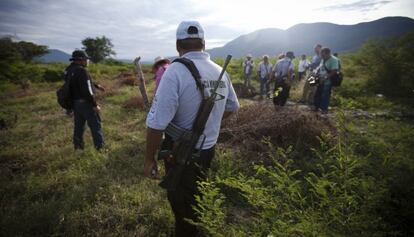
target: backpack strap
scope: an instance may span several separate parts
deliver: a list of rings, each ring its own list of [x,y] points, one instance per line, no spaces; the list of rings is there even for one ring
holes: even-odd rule
[[[326,61],[324,60],[323,64],[324,68],[328,73],[328,74],[333,70],[329,70],[326,66]],[[338,70],[336,71],[340,72],[341,70],[341,64],[339,60],[338,61]]]
[[[205,98],[204,91],[205,88],[204,85],[201,80],[201,76],[198,69],[197,68],[192,60],[182,57],[181,58],[177,58],[171,63],[173,63],[177,62],[182,64],[189,70],[193,77],[196,83],[197,88],[201,93],[203,99]]]
[[[328,72],[326,73],[330,74],[331,70],[329,70],[326,66],[326,62],[324,59],[323,63],[324,69]]]

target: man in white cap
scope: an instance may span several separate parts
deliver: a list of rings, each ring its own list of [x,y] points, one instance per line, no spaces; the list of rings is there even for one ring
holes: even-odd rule
[[[209,96],[210,90],[216,83],[222,68],[210,60],[209,54],[205,52],[204,30],[197,21],[185,21],[178,25],[176,47],[180,57],[191,61],[202,78],[196,79],[187,67],[179,62],[173,62],[165,72],[159,86],[152,106],[147,116],[147,131],[144,173],[147,177],[153,178],[157,177],[157,162],[155,158],[157,150],[170,150],[174,145],[174,137],[169,132],[171,127],[182,129],[191,130],[199,109],[202,99],[199,87],[200,81],[204,86],[203,94]],[[214,156],[222,118],[239,109],[239,103],[228,75],[225,73],[216,93],[223,95],[223,99],[216,102],[209,117],[202,136],[194,150],[200,155],[193,159],[185,167],[177,188],[173,191],[167,189],[167,195],[175,217],[175,236],[195,236],[199,234],[196,227],[184,219],[197,220],[197,217],[191,206],[196,205],[195,195],[198,195],[197,181],[203,180],[205,172],[209,169],[210,163]],[[173,167],[175,158],[165,161],[167,171]],[[164,133],[165,139],[161,141]]]
[[[245,84],[244,82],[245,87],[250,87],[251,85],[251,77],[254,67],[254,62],[251,54],[249,54],[246,56],[246,60],[245,60],[242,65],[243,67],[244,76]]]

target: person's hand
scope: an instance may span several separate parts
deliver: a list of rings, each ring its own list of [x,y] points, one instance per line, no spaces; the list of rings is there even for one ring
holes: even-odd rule
[[[145,177],[153,179],[157,179],[158,177],[158,170],[157,161],[154,159],[146,159],[144,166],[144,173]]]
[[[95,106],[97,107],[93,107],[93,110],[98,114],[100,114],[101,109],[99,105]]]

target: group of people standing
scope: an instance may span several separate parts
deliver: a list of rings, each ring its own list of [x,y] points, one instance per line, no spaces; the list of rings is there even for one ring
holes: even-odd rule
[[[302,97],[300,103],[312,105],[314,110],[323,113],[327,113],[332,89],[332,85],[331,78],[340,71],[340,61],[335,55],[331,55],[331,51],[328,47],[323,48],[319,43],[314,48],[315,55],[313,57],[311,62],[307,59],[306,55],[301,55],[297,69],[298,73],[297,81],[301,81],[303,78],[307,78],[307,72],[310,71],[310,75],[315,75],[318,79],[315,84],[306,80],[304,85]],[[290,51],[285,54],[279,55],[276,64],[272,65],[268,55],[264,55],[261,62],[257,65],[257,77],[260,83],[260,93],[261,97],[273,98],[273,104],[280,106],[284,106],[289,98],[290,89],[295,78],[295,74],[294,70],[295,66],[293,60],[295,57],[293,52]],[[248,54],[242,64],[242,68],[244,77],[244,85],[251,88],[251,80],[255,66],[252,55]],[[271,84],[273,84],[273,88],[269,88]]]
[[[168,127],[173,127],[180,131],[191,131],[199,111],[202,107],[206,98],[213,98],[211,94],[220,95],[220,99],[215,100],[202,134],[193,150],[192,159],[184,165],[177,188],[173,190],[167,189],[167,196],[175,217],[175,236],[199,236],[199,231],[195,225],[191,224],[188,220],[197,221],[197,215],[193,209],[196,204],[195,196],[199,194],[197,183],[203,180],[215,155],[215,147],[219,134],[222,118],[229,116],[240,107],[237,96],[227,73],[222,73],[222,68],[211,60],[209,54],[205,52],[204,29],[197,21],[185,21],[178,26],[176,36],[176,48],[178,52],[179,58],[193,66],[190,71],[184,64],[159,57],[155,58],[152,70],[154,74],[155,86],[154,98],[150,110],[147,115],[146,149],[143,172],[145,177],[158,180],[157,156],[161,149],[174,149],[180,142],[180,138],[176,139],[168,132]],[[71,64],[65,69],[65,82],[67,86],[72,107],[68,110],[67,114],[73,114],[74,120],[74,126],[73,143],[76,150],[84,149],[83,136],[86,122],[90,128],[96,150],[103,150],[104,144],[100,114],[101,109],[95,98],[95,89],[105,89],[94,83],[87,69],[89,58],[85,51],[75,50],[72,55]],[[176,166],[177,157],[184,155],[174,153],[164,161],[167,173]],[[214,86],[220,77],[219,86]]]
[[[176,47],[181,60],[170,62],[167,58],[157,57],[154,62],[153,69],[155,84],[155,93],[152,105],[147,115],[146,148],[143,173],[147,178],[158,179],[158,173],[157,154],[163,149],[169,149],[173,151],[181,141],[179,136],[176,140],[168,128],[174,128],[174,131],[192,131],[198,114],[204,103],[206,98],[214,98],[211,94],[220,95],[220,99],[215,101],[208,118],[203,127],[203,134],[199,137],[190,160],[184,164],[176,163],[178,157],[184,155],[174,152],[164,161],[167,173],[178,165],[183,165],[182,172],[176,189],[167,190],[167,197],[175,217],[175,236],[199,236],[200,232],[197,227],[187,220],[197,221],[198,217],[193,208],[196,203],[195,195],[201,195],[197,188],[197,183],[205,179],[206,174],[215,155],[215,147],[219,134],[222,119],[232,115],[240,106],[237,96],[227,73],[221,72],[222,68],[211,60],[209,54],[205,52],[204,28],[197,21],[185,21],[178,26],[176,34]],[[87,69],[89,56],[84,52],[77,50],[72,53],[71,64],[66,70],[65,80],[69,83],[74,115],[74,132],[73,141],[75,149],[84,149],[83,135],[86,122],[91,130],[95,147],[99,151],[104,147],[100,114],[100,107],[95,98],[95,88],[104,89],[93,82]],[[308,62],[304,54],[299,63],[298,80],[304,77],[308,69],[312,70],[321,77],[315,90],[306,82],[302,100],[312,100],[316,110],[327,112],[332,85],[330,78],[341,69],[338,59],[330,54],[330,50],[317,44],[312,62]],[[265,55],[257,68],[257,74],[260,80],[261,95],[267,95],[270,82],[274,81],[273,96],[273,101],[276,105],[284,106],[289,96],[290,88],[294,79],[294,52],[289,52],[281,55],[274,66],[270,63],[269,56]],[[245,86],[250,87],[255,66],[252,55],[248,55],[247,59],[243,63],[243,70],[245,77]],[[184,60],[188,65],[182,64]]]

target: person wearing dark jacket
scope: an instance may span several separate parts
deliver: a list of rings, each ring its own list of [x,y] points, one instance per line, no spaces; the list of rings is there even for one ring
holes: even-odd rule
[[[73,143],[75,149],[84,149],[84,144],[83,135],[86,122],[87,123],[91,131],[95,148],[98,150],[102,149],[104,144],[102,130],[100,115],[100,108],[95,99],[95,87],[102,88],[102,87],[93,83],[90,75],[86,68],[90,59],[84,51],[76,50],[72,53],[71,64],[65,69],[65,80],[70,80],[70,86],[71,96],[73,100],[74,122],[74,128]]]
[[[101,85],[94,82],[93,81],[93,86],[97,89],[103,92],[105,92],[106,88]],[[65,83],[68,79],[69,78],[65,75],[67,75],[67,71],[72,68],[72,64],[66,68],[64,73],[65,77],[64,76]],[[66,110],[65,114],[69,117],[72,117],[73,115],[73,110],[71,109],[66,109]]]

